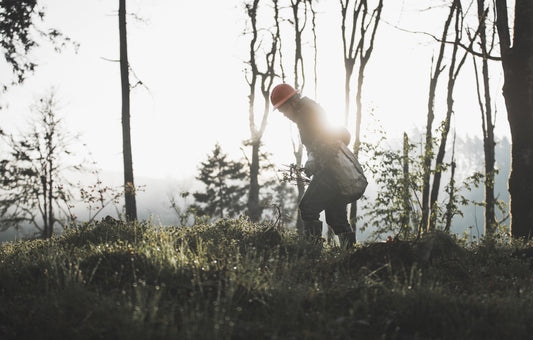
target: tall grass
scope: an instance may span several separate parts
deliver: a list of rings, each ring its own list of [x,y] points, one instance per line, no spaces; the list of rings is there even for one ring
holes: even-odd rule
[[[343,250],[333,246],[320,246],[288,231],[250,223],[245,218],[192,227],[155,227],[149,224],[95,223],[81,226],[53,239],[7,243],[0,247],[0,339],[170,339],[376,339],[511,339],[530,338],[533,331],[533,277],[528,259],[510,256],[513,250],[508,246],[492,243],[469,246],[455,244],[461,251],[448,252],[444,249],[421,262],[416,249],[409,243],[395,243],[360,245],[355,249]]]

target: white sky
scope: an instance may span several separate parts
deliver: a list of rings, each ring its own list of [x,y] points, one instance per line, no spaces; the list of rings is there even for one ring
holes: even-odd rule
[[[134,170],[135,176],[178,179],[195,176],[199,162],[204,160],[217,141],[235,158],[241,156],[241,142],[249,137],[247,96],[248,89],[243,72],[248,55],[248,38],[242,35],[246,17],[241,0],[213,0],[195,1],[173,0],[129,0],[128,10],[145,19],[145,23],[134,21],[130,16],[128,29],[129,57],[134,71],[151,91],[139,87],[132,91],[131,117]],[[122,172],[120,75],[118,64],[101,58],[118,59],[118,1],[102,0],[46,0],[46,24],[59,29],[81,45],[77,54],[70,47],[59,55],[45,45],[33,54],[40,67],[23,85],[11,88],[0,101],[5,107],[0,112],[0,118],[6,130],[24,127],[29,105],[53,85],[62,103],[62,112],[73,132],[80,132],[98,164],[105,171]],[[399,31],[382,21],[372,60],[366,71],[363,126],[369,139],[376,124],[367,113],[372,110],[391,138],[399,137],[403,131],[424,130],[431,57],[437,47],[429,37]],[[318,102],[329,112],[332,123],[342,125],[344,110],[344,69],[340,36],[340,9],[337,1],[320,1],[318,22],[319,76]],[[412,30],[439,33],[447,11],[418,11],[428,4],[425,0],[385,0],[383,19],[390,23]],[[460,82],[456,91],[456,126],[459,133],[481,136],[480,118],[473,83]],[[277,164],[289,164],[293,159],[289,133],[297,131],[275,111],[271,116],[264,141],[267,150],[273,152]],[[500,87],[493,88],[494,96],[499,98],[498,120],[496,126],[498,136],[509,135]],[[434,127],[441,121],[446,106],[439,105]],[[303,94],[313,98],[311,74]],[[501,79],[498,64],[493,65],[495,79]],[[465,69],[463,77],[471,79],[471,69]],[[308,51],[304,58],[311,62],[312,54]],[[285,51],[285,59],[293,58],[290,52]],[[443,74],[441,78],[445,84],[447,75]],[[292,39],[292,35],[286,35],[283,39]],[[1,78],[6,79],[7,75],[0,72]]]

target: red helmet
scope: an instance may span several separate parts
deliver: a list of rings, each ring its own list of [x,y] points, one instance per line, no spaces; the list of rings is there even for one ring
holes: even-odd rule
[[[275,86],[273,90],[271,91],[271,95],[270,97],[273,108],[275,110],[293,96],[294,94],[299,93],[299,91],[294,89],[293,87],[287,84],[280,84],[276,86]]]

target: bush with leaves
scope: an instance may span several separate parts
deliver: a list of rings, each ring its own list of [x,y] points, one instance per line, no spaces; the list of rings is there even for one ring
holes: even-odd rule
[[[362,152],[368,155],[369,159],[363,165],[374,180],[378,187],[376,197],[373,201],[364,196],[362,207],[364,222],[361,228],[362,232],[369,228],[374,228],[372,236],[377,237],[387,234],[402,234],[402,237],[407,238],[415,234],[417,222],[420,215],[420,206],[417,196],[421,188],[421,163],[418,157],[412,155],[415,145],[408,143],[406,151],[389,149],[382,146],[385,141],[384,137],[376,144],[362,143]],[[408,170],[404,168],[405,164],[409,164]]]
[[[378,238],[387,235],[400,236],[405,239],[419,236],[419,222],[421,214],[421,202],[423,155],[416,151],[422,147],[405,139],[403,149],[396,149],[384,146],[386,140],[383,136],[377,144],[362,143],[362,152],[368,156],[368,161],[363,165],[377,185],[376,199],[370,200],[367,196],[362,200],[363,224],[361,231],[372,229],[372,238]],[[438,171],[445,172],[450,170],[449,182],[444,186],[445,198],[437,201],[436,218],[438,230],[450,231],[451,221],[455,215],[463,216],[461,208],[476,203],[465,196],[467,192],[480,185],[483,175],[477,172],[466,178],[458,186],[455,177],[455,162],[453,154],[451,162],[442,164]]]

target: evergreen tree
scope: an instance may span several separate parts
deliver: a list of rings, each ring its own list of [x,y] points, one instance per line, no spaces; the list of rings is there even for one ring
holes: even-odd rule
[[[223,152],[219,144],[217,142],[211,154],[206,161],[201,163],[199,170],[199,175],[195,178],[204,184],[205,188],[203,191],[192,193],[197,203],[193,205],[198,215],[206,215],[212,218],[229,218],[236,217],[246,211],[246,195],[248,188],[245,182],[247,175],[244,164],[230,160],[228,155]]]

